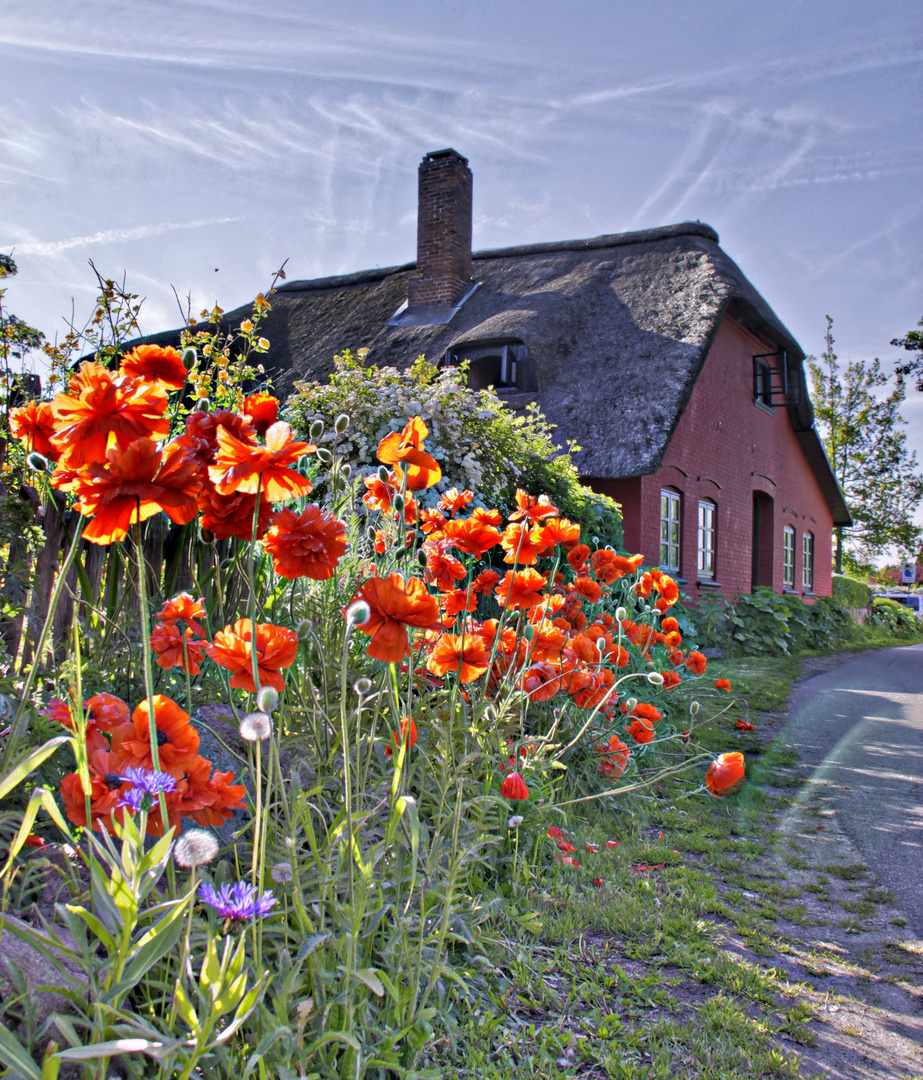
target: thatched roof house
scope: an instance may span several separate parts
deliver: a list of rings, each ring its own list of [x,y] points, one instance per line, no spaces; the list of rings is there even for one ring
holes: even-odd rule
[[[470,362],[469,385],[492,386],[516,408],[534,399],[564,439],[573,439],[583,448],[574,458],[586,482],[619,498],[625,506],[626,543],[688,578],[730,593],[759,582],[806,592],[829,592],[829,529],[850,519],[815,430],[802,365],[805,354],[757,290],[719,246],[716,230],[698,221],[598,238],[471,252],[471,174],[463,157],[448,149],[426,156],[420,168],[420,211],[416,263],[309,281],[292,281],[278,287],[262,330],[272,343],[268,358],[277,386],[287,390],[297,380],[325,380],[339,351],[369,347],[374,364],[406,367],[420,354],[438,363]],[[661,520],[660,492],[664,485],[687,502],[711,498],[723,524],[711,528],[711,558],[701,559],[696,512],[678,507],[679,521]],[[781,534],[767,547],[752,539],[766,524],[767,504],[781,501],[809,535],[791,559],[791,538]],[[697,396],[706,426],[724,414],[722,438],[713,447],[701,430],[684,431]],[[784,507],[775,511],[771,533],[781,532]],[[242,309],[225,317],[232,326],[249,313]],[[679,528],[679,539],[661,536]],[[744,459],[741,446],[755,444]],[[738,550],[721,552],[732,541]]]

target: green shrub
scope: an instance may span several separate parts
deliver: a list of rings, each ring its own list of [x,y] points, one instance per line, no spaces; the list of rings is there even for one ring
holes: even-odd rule
[[[866,625],[889,631],[897,636],[908,637],[915,637],[920,636],[923,629],[921,622],[908,608],[896,601],[881,597],[877,597],[872,600],[871,611],[866,621]]]
[[[695,637],[717,647],[732,655],[788,655],[807,650],[814,651],[827,650],[845,645],[855,635],[856,625],[848,612],[832,598],[820,597],[811,605],[805,604],[798,596],[777,594],[768,588],[758,588],[751,594],[738,595],[731,604],[719,596],[706,598],[688,612],[695,625]]]
[[[867,609],[871,600],[871,588],[865,583],[854,578],[843,575],[834,574],[832,578],[832,598],[844,608],[853,609]]]
[[[335,358],[336,367],[329,383],[301,382],[287,401],[286,417],[304,437],[318,419],[324,422],[325,432],[316,442],[335,452],[363,477],[377,470],[376,448],[383,437],[401,428],[407,416],[420,415],[429,428],[428,450],[443,465],[443,480],[417,501],[431,507],[450,486],[475,492],[475,505],[491,505],[506,513],[514,508],[516,488],[523,488],[532,495],[547,494],[563,516],[580,523],[587,542],[622,547],[622,521],[618,503],[581,485],[571,454],[580,448],[571,443],[563,452],[552,439],[553,427],[534,405],[521,415],[511,411],[494,392],[469,390],[465,369],[439,369],[420,357],[406,370],[364,364],[367,349],[354,354],[348,351]],[[338,435],[333,428],[335,418],[343,413],[349,417],[349,428]]]

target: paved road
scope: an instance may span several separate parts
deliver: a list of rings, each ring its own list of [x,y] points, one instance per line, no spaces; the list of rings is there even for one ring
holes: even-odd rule
[[[923,937],[923,644],[879,651],[855,658],[830,671],[806,681],[793,695],[789,722],[781,737],[798,750],[803,762],[816,767],[808,785],[822,788],[825,809],[835,811],[840,826],[875,873],[893,892],[918,936]]]

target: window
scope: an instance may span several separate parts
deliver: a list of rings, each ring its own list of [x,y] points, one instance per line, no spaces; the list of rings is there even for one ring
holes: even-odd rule
[[[715,503],[709,500],[701,500],[698,506],[698,561],[697,570],[699,578],[714,578],[715,574],[716,533],[717,508]]]
[[[665,489],[661,491],[660,550],[660,565],[662,569],[675,573],[679,573],[680,563],[680,493]]]
[[[814,539],[813,534],[806,531],[803,535],[803,555],[802,578],[804,591],[812,592],[814,583]]]
[[[783,532],[783,587],[787,589],[794,589],[795,579],[795,529],[790,526],[785,526]]]
[[[771,410],[773,405],[772,394],[772,366],[764,359],[754,356],[754,403]]]
[[[443,363],[447,366],[457,366],[468,361],[468,388],[476,391],[492,387],[500,395],[537,390],[537,383],[533,365],[526,345],[522,341],[509,340],[490,342],[477,342],[452,348],[445,355]]]

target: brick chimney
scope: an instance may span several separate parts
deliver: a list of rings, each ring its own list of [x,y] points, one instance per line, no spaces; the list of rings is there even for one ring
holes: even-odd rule
[[[433,305],[453,306],[465,293],[472,283],[472,175],[466,159],[451,148],[426,154],[419,166],[419,177],[417,274],[409,281],[408,304],[410,309]]]

